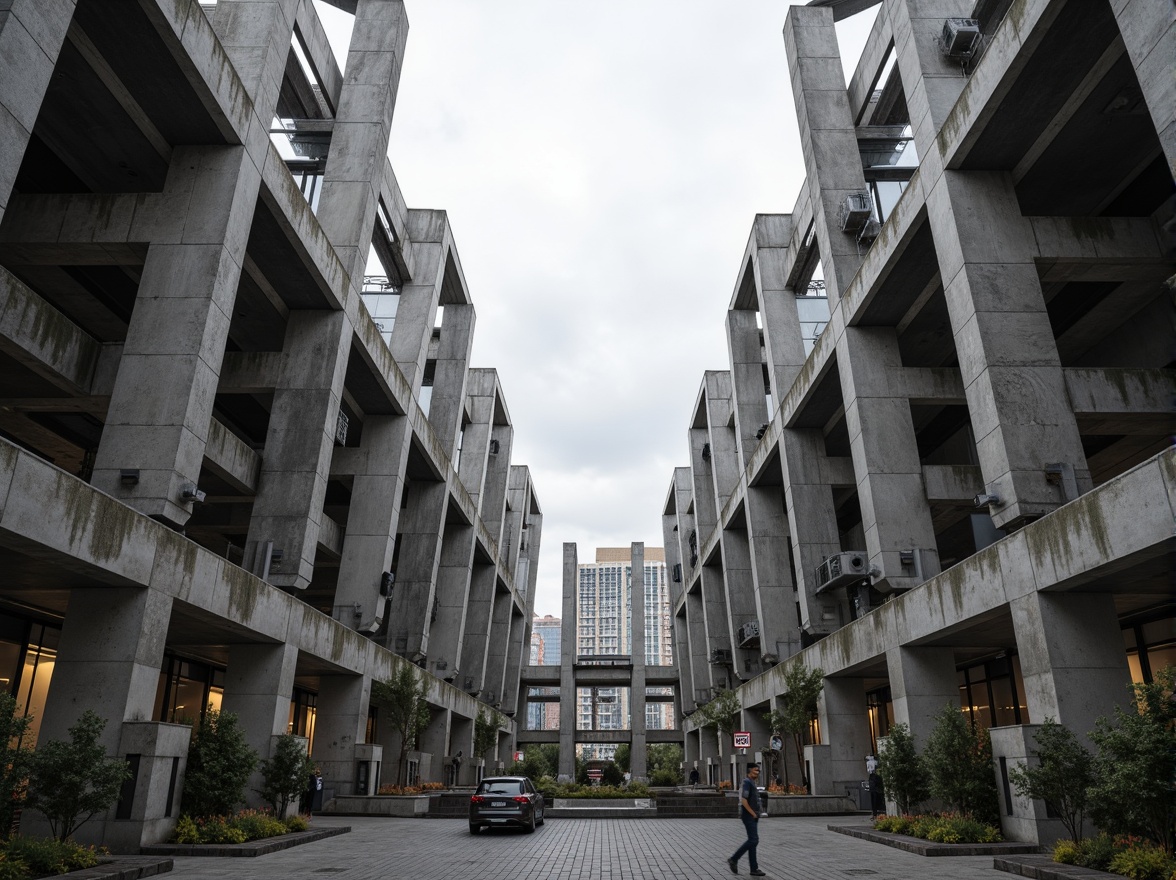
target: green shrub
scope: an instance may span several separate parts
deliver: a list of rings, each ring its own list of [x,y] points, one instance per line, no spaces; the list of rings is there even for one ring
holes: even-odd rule
[[[996,821],[998,817],[998,799],[989,733],[964,717],[957,705],[947,704],[936,716],[936,722],[922,756],[930,777],[930,793],[953,807],[958,812],[965,815],[973,815],[985,821]]]
[[[210,709],[203,717],[195,732],[189,750],[182,801],[182,810],[195,817],[228,815],[244,798],[244,789],[257,762],[257,754],[248,744],[234,714]]]
[[[4,846],[5,863],[24,866],[27,876],[57,875],[96,866],[98,862],[97,853],[91,848],[67,841],[63,842],[57,840],[14,836]],[[23,876],[14,872],[11,876],[18,877]]]
[[[296,814],[285,819],[285,826],[288,832],[293,833],[308,831],[309,826],[309,822],[307,817],[300,814]]]
[[[904,834],[909,834],[911,829],[911,819],[907,816],[893,816],[885,815],[878,817],[875,821],[874,826],[875,830],[890,833]]]
[[[649,797],[651,792],[648,784],[641,782],[630,782],[625,789],[628,796],[636,798],[642,798]]]
[[[1002,841],[999,829],[969,817],[955,814],[937,815],[930,814],[917,816],[883,816],[875,820],[874,826],[875,830],[891,833],[905,834],[934,842],[954,844],[959,843],[993,843]]]
[[[656,770],[651,775],[651,784],[654,786],[676,786],[681,780],[681,773],[671,770]]]
[[[291,802],[298,798],[307,788],[314,770],[314,763],[307,754],[307,741],[289,734],[279,737],[273,749],[273,756],[261,762],[260,771],[263,778],[263,786],[259,793],[271,807],[276,815],[284,816]]]
[[[0,855],[0,880],[26,880],[30,875],[30,871],[28,866],[25,862],[18,858],[10,857],[6,855]]]
[[[200,829],[200,842],[208,844],[237,844],[246,842],[246,835],[244,831],[232,825],[229,820],[222,816],[211,816],[203,819],[198,822]]]
[[[1176,868],[1176,864],[1163,849],[1151,846],[1135,846],[1127,849],[1115,855],[1109,864],[1109,871],[1120,874],[1133,880],[1167,880]]]
[[[1093,756],[1082,745],[1070,730],[1048,717],[1034,735],[1037,746],[1031,753],[1039,762],[1033,768],[1025,764],[1015,765],[1009,769],[1009,780],[1019,795],[1042,800],[1059,815],[1064,826],[1072,839],[1079,842],[1082,838],[1084,821],[1088,802],[1088,789],[1094,781]]]
[[[245,836],[245,840],[254,840],[277,836],[287,833],[286,825],[267,812],[255,810],[244,810],[229,818],[228,823],[230,827],[240,830]]]
[[[1080,855],[1080,849],[1077,843],[1072,840],[1060,840],[1055,843],[1053,854],[1053,859],[1056,863],[1075,865]]]
[[[898,723],[891,728],[879,756],[879,770],[886,793],[894,799],[901,814],[908,814],[929,796],[928,774],[924,763],[918,753],[913,736],[905,723]]]
[[[1088,837],[1075,844],[1075,859],[1072,864],[1096,870],[1106,871],[1115,855],[1125,847],[1117,846],[1112,838],[1104,833],[1094,837]]]
[[[173,841],[178,844],[197,844],[201,842],[200,830],[195,821],[185,813],[179,819],[173,834]]]

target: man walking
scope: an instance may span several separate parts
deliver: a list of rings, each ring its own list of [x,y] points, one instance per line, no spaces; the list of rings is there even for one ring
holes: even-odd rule
[[[748,764],[747,777],[743,781],[740,793],[740,816],[745,828],[747,839],[727,862],[732,873],[738,873],[738,861],[745,852],[749,855],[750,876],[766,876],[765,872],[759,870],[756,851],[758,843],[758,822],[760,814],[760,800],[757,783],[759,775],[759,765],[755,763]]]

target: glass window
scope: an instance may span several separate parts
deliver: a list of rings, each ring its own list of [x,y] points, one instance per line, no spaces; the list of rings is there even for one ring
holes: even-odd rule
[[[28,735],[28,743],[35,745],[55,664],[57,649],[61,630],[39,624],[31,624],[29,638],[16,695],[17,711],[32,717]]]

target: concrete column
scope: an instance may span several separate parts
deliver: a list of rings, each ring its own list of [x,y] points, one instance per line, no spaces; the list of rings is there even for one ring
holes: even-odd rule
[[[687,595],[685,606],[687,639],[679,648],[679,666],[690,669],[690,677],[694,690],[683,695],[684,706],[693,707],[697,705],[698,691],[706,691],[715,686],[709,656],[709,644],[706,632],[706,614],[701,583]]]
[[[432,396],[429,411],[429,420],[443,448],[451,458],[455,458],[457,437],[463,423],[466,403],[466,377],[472,344],[475,316],[472,304],[446,304],[443,324],[437,346]]]
[[[578,573],[577,544],[564,542],[563,548],[561,650],[559,767],[558,774],[559,781],[574,780],[577,715],[577,696],[575,682],[575,663],[578,652],[577,635],[577,587]]]
[[[734,657],[730,626],[727,615],[726,593],[721,565],[708,565],[703,568],[701,576],[701,585],[706,637],[705,659],[711,667],[711,679],[714,687],[734,687],[739,683],[731,671],[731,664],[720,665],[710,662],[716,650],[727,651]]]
[[[695,686],[689,644],[689,631],[684,607],[682,612],[673,617],[674,660],[679,676],[675,690],[676,696],[675,717],[680,724],[684,711],[694,708],[694,690]]]
[[[437,577],[434,605],[436,620],[430,627],[429,669],[438,677],[458,684],[468,603],[472,579],[475,530],[473,526],[459,523],[450,523],[445,525]]]
[[[800,623],[797,613],[796,593],[789,554],[789,531],[782,486],[749,486],[746,491],[745,511],[756,612],[760,625],[760,654],[773,656],[779,662],[800,651]]]
[[[930,508],[927,501],[909,401],[893,391],[893,377],[903,370],[895,329],[886,327],[846,327],[837,344],[837,359],[867,551],[871,563],[883,573],[874,579],[874,586],[884,592],[913,587],[921,583],[914,564],[902,565],[901,553],[913,550],[921,555],[922,574],[925,579],[939,573],[938,552]]]
[[[171,596],[148,588],[106,588],[78,588],[70,591],[69,612],[64,622],[53,674],[53,682],[43,709],[39,739],[43,741],[68,739],[68,730],[86,709],[93,709],[108,722],[100,741],[109,755],[117,755],[124,722],[152,719],[172,605]]]
[[[508,639],[502,689],[502,711],[512,718],[517,711],[520,676],[524,656],[529,654],[529,638],[527,634],[527,618],[512,600],[511,607],[510,638]]]
[[[726,599],[726,617],[729,627],[728,643],[734,648],[734,670],[738,679],[746,680],[759,673],[759,648],[744,649],[740,647],[739,630],[744,624],[759,622],[752,565],[746,530],[728,528],[721,531],[722,565],[721,569]]]
[[[937,135],[968,81],[957,62],[942,56],[936,41],[942,31],[944,20],[950,17],[969,18],[975,5],[974,0],[885,0],[885,12],[891,22],[896,58],[912,128],[920,157],[938,156]]]
[[[270,756],[274,737],[286,733],[288,729],[290,706],[298,655],[297,646],[287,644],[236,644],[230,646],[222,710],[236,715],[247,742],[264,759]],[[265,805],[257,793],[262,784],[260,771],[255,771],[247,787],[246,799],[249,806],[258,807]]]
[[[408,419],[402,416],[368,415],[363,422],[361,442],[357,454],[350,459],[356,467],[335,595],[334,617],[349,626],[364,632],[378,627],[385,615],[386,598],[380,596],[381,578],[390,570],[404,489],[404,477],[411,440]]]
[[[701,551],[702,543],[713,530],[717,522],[717,513],[713,473],[714,454],[710,447],[710,440],[707,427],[703,424],[698,427],[698,420],[707,418],[705,412],[696,414],[696,421],[689,431],[689,438],[691,454],[691,465],[692,493],[694,504],[694,522],[696,531],[697,549]]]
[[[11,90],[0,96],[0,142],[5,145],[0,158],[0,221],[4,215],[20,165],[46,93],[76,7],[76,0],[48,3],[43,0],[7,0],[0,11],[0,80]]]
[[[466,611],[465,636],[463,642],[460,662],[461,678],[460,685],[470,693],[478,694],[485,689],[488,649],[497,580],[495,566],[487,564],[479,564],[475,561],[470,582],[468,605]]]
[[[256,498],[253,505],[244,562],[259,577],[266,569],[265,550],[270,546],[282,556],[269,565],[269,583],[288,589],[305,589],[312,580],[326,489],[352,334],[351,323],[344,312],[318,311],[293,311],[289,316],[279,377],[274,393]],[[348,591],[355,589],[349,572]]]
[[[356,747],[365,743],[369,708],[371,700],[371,677],[366,675],[325,675],[320,677],[319,685],[313,757],[324,778],[324,788],[333,788],[337,794],[355,794],[357,762],[360,758]],[[375,792],[374,780],[369,783],[369,792]]]
[[[800,132],[801,144],[812,202],[814,226],[818,242],[830,306],[836,305],[861,263],[862,255],[855,235],[843,232],[837,222],[841,205],[849,194],[865,191],[865,179],[839,51],[832,9],[827,7],[789,7],[783,30]]]
[[[822,742],[830,747],[830,771],[832,779],[831,794],[844,794],[847,787],[857,788],[866,775],[865,760],[871,749],[871,743],[864,680],[859,678],[827,678],[818,705]]]
[[[713,483],[709,490],[714,494],[716,511],[721,511],[738,484],[740,476],[740,459],[735,429],[727,427],[733,415],[734,403],[730,371],[707,371],[705,375],[707,431],[711,459],[710,468]]]
[[[892,695],[895,723],[907,723],[920,749],[925,747],[935,724],[935,717],[947,704],[958,710],[960,706],[959,685],[953,648],[911,647],[893,647],[886,651],[887,668]]]
[[[506,667],[508,662],[508,645],[511,639],[513,599],[508,589],[497,590],[494,596],[494,606],[486,665],[485,684],[481,698],[496,707],[501,707],[504,700],[504,687]]]
[[[444,762],[449,753],[449,739],[451,710],[430,705],[431,717],[430,722],[421,735],[418,748],[422,755],[430,755],[429,766],[427,773],[424,767],[424,760],[422,760],[422,781],[444,782]]]
[[[431,614],[434,606],[437,573],[442,547],[442,537],[449,494],[447,483],[420,480],[409,483],[407,506],[401,513],[397,584],[390,605],[386,647],[413,661],[428,653]]]
[[[505,509],[507,488],[510,472],[510,464],[513,442],[513,428],[508,424],[495,423],[490,436],[491,444],[484,485],[483,495],[480,499],[480,513],[487,530],[497,543],[501,544],[505,519]],[[497,442],[497,452],[495,452],[495,442]]]
[[[402,286],[395,321],[387,346],[416,396],[420,395],[432,335],[445,278],[450,247],[448,224],[444,211],[409,210],[408,215],[408,247],[417,271],[412,279]]]
[[[400,0],[359,0],[355,5],[355,18],[333,130],[331,148],[325,170],[317,217],[351,279],[355,290],[361,282],[366,265],[387,156],[387,148],[409,24]]]
[[[94,468],[92,484],[146,514],[182,526],[191,514],[192,500],[182,498],[183,487],[199,480],[217,385],[261,176],[243,147],[184,147],[174,151],[165,186],[164,199],[175,207],[174,224],[149,246]],[[136,484],[124,484],[120,477],[123,469],[139,470]]]
[[[455,766],[455,779],[457,784],[471,784],[474,780],[474,764],[473,747],[474,725],[473,719],[451,713],[450,750],[451,763]]]
[[[780,445],[783,470],[785,501],[788,513],[793,556],[795,562],[801,627],[810,634],[829,634],[849,621],[848,609],[842,591],[817,594],[815,570],[825,558],[841,551],[840,540],[825,454],[825,441],[821,429],[784,429]]]
[[[631,547],[631,649],[632,671],[630,695],[630,713],[631,743],[630,772],[632,780],[647,781],[646,678],[646,624],[644,558],[644,543],[632,542]]]
[[[1069,398],[1034,259],[1034,238],[1030,224],[1020,213],[1012,179],[1006,172],[945,172],[926,199],[985,489],[1000,500],[989,508],[997,528],[1016,526],[1046,514],[1066,501],[1061,484],[1051,483],[1045,469],[1058,462],[1072,467],[1079,492],[1090,491],[1092,482]]]
[[[267,125],[274,116],[293,36],[295,19],[300,0],[229,0],[217,3],[209,12],[209,20],[256,110],[258,117]]]
[[[1173,93],[1172,58],[1176,56],[1176,28],[1172,27],[1171,11],[1162,4],[1141,0],[1116,0],[1111,5],[1130,59],[1135,70],[1150,114],[1165,154],[1169,168],[1176,167],[1176,97]]]
[[[753,258],[765,362],[769,375],[772,405],[767,418],[771,421],[783,397],[792,385],[806,359],[794,291],[787,287],[786,265],[789,255],[788,246],[792,231],[792,218],[788,215],[757,215],[753,229],[755,247]]]
[[[1010,603],[1029,716],[1027,723],[1040,723],[1050,717],[1065,725],[1081,738],[1094,728],[1098,716],[1111,716],[1115,707],[1127,707],[1130,694],[1127,687],[1131,680],[1113,596],[1109,593],[1073,593],[1033,592]]]
[[[459,479],[480,513],[483,492],[486,484],[490,460],[490,443],[493,434],[498,400],[496,372],[488,369],[469,370],[466,382],[467,404],[470,420],[464,427],[458,469]]]
[[[748,459],[760,440],[756,435],[764,424],[771,420],[766,404],[763,352],[756,320],[757,311],[747,309],[733,309],[727,312],[726,328],[731,367],[731,382],[738,449],[738,470],[741,475],[745,469]]]

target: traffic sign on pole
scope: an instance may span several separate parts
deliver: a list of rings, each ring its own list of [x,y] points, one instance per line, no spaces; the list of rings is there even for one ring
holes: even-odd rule
[[[734,748],[741,748],[745,749],[751,747],[751,733],[747,731],[737,731],[733,733],[733,742]]]

